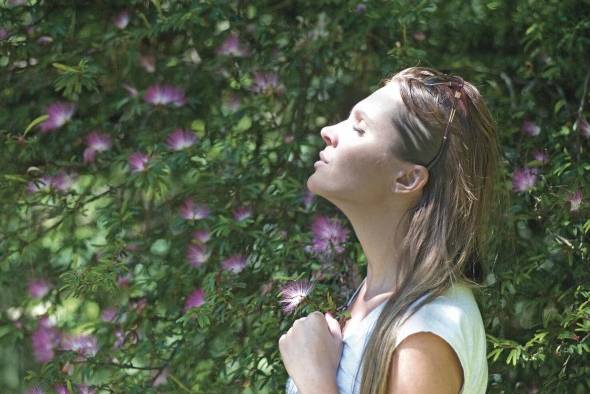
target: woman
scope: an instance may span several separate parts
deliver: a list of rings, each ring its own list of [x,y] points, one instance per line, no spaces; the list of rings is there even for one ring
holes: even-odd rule
[[[491,216],[499,217],[495,187],[499,156],[494,122],[477,88],[459,77],[447,75],[424,66],[405,69],[386,80],[382,87],[355,105],[346,120],[320,130],[326,145],[307,183],[308,189],[335,204],[349,219],[367,258],[367,276],[348,303],[351,318],[342,328],[332,316],[316,312],[297,320],[279,340],[281,356],[288,374],[287,392],[305,394],[317,393],[412,394],[450,393],[475,394],[485,393],[487,384],[486,340],[482,318],[471,289],[481,287],[483,273],[480,258],[489,249]]]

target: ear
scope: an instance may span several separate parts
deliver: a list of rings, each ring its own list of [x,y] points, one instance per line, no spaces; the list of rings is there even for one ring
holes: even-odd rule
[[[424,166],[416,165],[412,165],[398,171],[398,175],[394,181],[393,190],[396,193],[413,193],[422,189],[427,184],[429,177],[429,172]]]

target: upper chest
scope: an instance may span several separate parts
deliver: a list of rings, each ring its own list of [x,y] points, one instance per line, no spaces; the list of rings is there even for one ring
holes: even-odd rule
[[[362,300],[362,297],[356,297],[348,309],[350,313],[350,318],[344,321],[341,330],[343,337],[348,337],[349,331],[357,329],[375,312],[377,308],[381,306],[388,299],[389,295],[385,294],[383,295],[377,296],[366,302]]]

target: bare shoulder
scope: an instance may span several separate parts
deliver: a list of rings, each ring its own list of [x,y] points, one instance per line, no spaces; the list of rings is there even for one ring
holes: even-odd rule
[[[388,394],[425,394],[429,393],[452,394],[458,394],[463,384],[463,371],[459,360],[453,348],[443,339],[439,336],[430,332],[418,332],[407,337],[398,345],[392,356],[389,373]]]

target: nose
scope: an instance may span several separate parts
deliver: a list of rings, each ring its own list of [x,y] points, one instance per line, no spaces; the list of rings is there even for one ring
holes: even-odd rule
[[[336,141],[336,137],[329,126],[325,126],[327,127],[323,127],[320,133],[322,138],[327,145],[334,145],[335,147]]]

